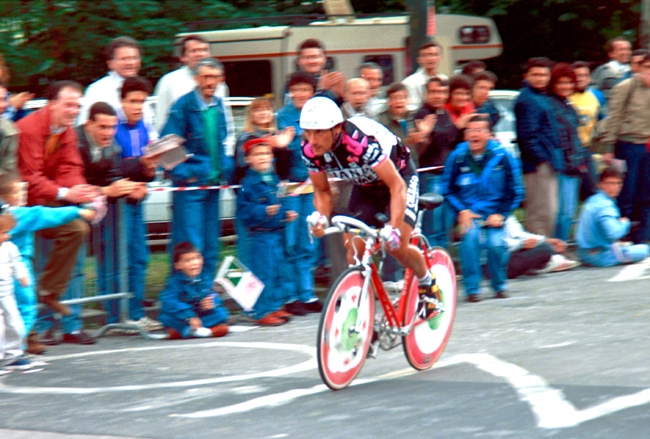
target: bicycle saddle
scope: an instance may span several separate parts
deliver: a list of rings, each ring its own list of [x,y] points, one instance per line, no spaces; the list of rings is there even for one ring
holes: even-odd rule
[[[444,202],[444,198],[442,195],[435,193],[425,193],[427,194],[420,195],[418,204],[420,211],[425,209],[430,210],[434,209],[439,206]]]

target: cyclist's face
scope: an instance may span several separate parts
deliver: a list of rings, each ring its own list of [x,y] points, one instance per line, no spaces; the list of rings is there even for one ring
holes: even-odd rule
[[[332,149],[336,137],[341,130],[340,124],[339,126],[326,130],[304,130],[305,137],[311,145],[314,152],[317,156],[321,156]]]

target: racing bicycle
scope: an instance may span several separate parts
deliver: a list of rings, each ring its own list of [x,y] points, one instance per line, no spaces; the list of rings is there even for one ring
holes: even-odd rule
[[[402,344],[407,361],[417,370],[428,370],[441,355],[450,336],[455,314],[456,300],[456,277],[453,262],[447,251],[439,247],[431,247],[420,231],[424,210],[433,209],[443,202],[442,196],[435,194],[423,194],[419,200],[419,213],[411,238],[411,243],[421,249],[435,282],[434,290],[436,298],[419,298],[417,278],[409,268],[405,270],[404,285],[398,297],[392,298],[385,289],[379,275],[385,251],[379,231],[352,217],[338,215],[333,217],[325,233],[353,233],[352,240],[362,240],[366,245],[360,259],[355,247],[355,263],[341,274],[330,290],[322,312],[318,331],[317,354],[320,375],[329,389],[338,390],[347,387],[359,373],[367,356],[375,357],[379,349],[390,350]],[[430,302],[436,306],[427,318],[425,301]],[[375,315],[376,299],[382,310]]]

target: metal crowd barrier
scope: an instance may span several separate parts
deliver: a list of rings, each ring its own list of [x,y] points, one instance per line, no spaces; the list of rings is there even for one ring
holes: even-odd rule
[[[104,285],[113,285],[117,292],[85,297],[85,267],[87,252],[87,243],[81,246],[76,267],[72,275],[66,292],[61,303],[73,307],[76,316],[68,318],[82,319],[80,305],[91,303],[100,303],[115,300],[119,300],[119,322],[106,324],[100,328],[92,335],[99,338],[111,329],[133,331],[148,339],[158,339],[167,338],[167,334],[152,334],[145,328],[132,324],[126,323],[129,317],[129,299],[133,298],[133,293],[128,291],[128,261],[127,238],[123,221],[124,199],[118,199],[113,213],[109,210],[107,217],[103,220],[104,230],[108,231],[108,236],[117,237],[116,243],[114,239],[103,240],[100,224],[93,226],[92,239],[91,244],[96,258],[106,257]],[[35,244],[35,257],[34,262],[35,276],[37,279],[49,256],[53,243],[36,235]],[[62,315],[53,313],[55,324],[61,324]],[[98,292],[102,289],[98,272]],[[38,309],[43,310],[45,305],[39,304]]]

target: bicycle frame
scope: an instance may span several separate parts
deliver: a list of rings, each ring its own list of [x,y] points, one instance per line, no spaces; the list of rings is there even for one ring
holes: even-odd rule
[[[404,285],[396,307],[394,305],[384,287],[379,275],[379,271],[372,260],[372,256],[379,251],[380,243],[376,234],[369,234],[369,236],[365,241],[365,247],[363,255],[360,261],[357,257],[355,247],[355,258],[363,268],[364,282],[362,292],[368,292],[371,284],[381,305],[393,335],[404,336],[408,335],[415,325],[417,318],[417,313],[410,322],[403,322],[399,316],[405,314],[404,311],[408,294],[413,278],[413,273],[411,269],[405,268],[405,276]],[[410,244],[417,246],[421,242],[426,265],[430,265],[428,253],[429,244],[425,237],[420,234],[419,225],[421,222],[421,215],[418,215],[417,227],[413,230]],[[338,230],[343,228],[340,226],[341,220],[336,221],[336,217],[332,219],[333,224],[339,222]],[[368,233],[368,229],[361,227],[356,228]],[[362,295],[359,294],[358,303],[361,303]],[[438,311],[430,317],[433,317],[442,311]],[[437,293],[439,302],[441,300],[440,294]],[[424,319],[421,323],[427,322]]]

